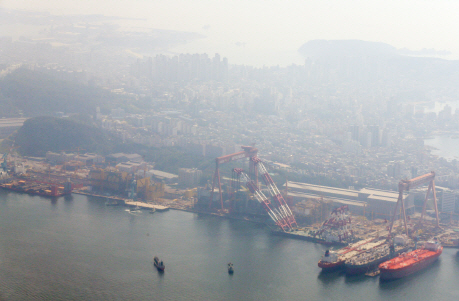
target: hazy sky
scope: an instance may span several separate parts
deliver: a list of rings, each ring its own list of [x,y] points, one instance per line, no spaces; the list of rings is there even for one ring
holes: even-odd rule
[[[266,0],[165,0],[161,1],[151,0],[0,0],[1,6],[9,8],[48,11],[54,14],[99,14],[147,19],[143,24],[131,22],[134,26],[149,26],[153,28],[199,32],[207,37],[175,50],[179,52],[206,52],[210,54],[217,52],[228,57],[231,63],[241,63],[257,65],[265,65],[299,63],[303,61],[296,52],[303,43],[313,39],[355,39],[384,42],[399,48],[408,48],[414,50],[429,48],[452,51],[454,59],[459,58],[459,1],[453,0],[438,0],[434,1],[418,0],[377,0],[365,1],[305,0],[290,1]]]

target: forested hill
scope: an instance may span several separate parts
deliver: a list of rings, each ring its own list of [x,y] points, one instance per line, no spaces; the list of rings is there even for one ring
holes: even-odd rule
[[[115,143],[115,139],[110,135],[104,132],[99,128],[70,119],[65,118],[45,117],[36,117],[27,120],[11,140],[15,140],[15,145],[20,147],[18,150],[21,155],[30,156],[45,156],[47,151],[52,151],[56,152],[63,151],[73,151],[79,147],[87,152],[94,152],[102,154],[108,154],[113,150]]]
[[[100,106],[102,110],[108,111],[112,107],[122,106],[130,100],[125,96],[116,95],[107,90],[95,86],[85,85],[76,82],[60,80],[56,75],[45,74],[39,71],[35,71],[24,68],[20,68],[0,79],[0,117],[6,117],[17,116],[21,110],[24,115],[29,117],[47,115],[51,115],[55,112],[59,111],[67,113],[94,114],[96,106]]]

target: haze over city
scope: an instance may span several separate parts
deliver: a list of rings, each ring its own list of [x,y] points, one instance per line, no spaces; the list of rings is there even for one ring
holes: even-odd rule
[[[310,40],[322,39],[329,40],[362,40],[387,43],[399,49],[418,51],[423,55],[436,55],[432,50],[452,52],[442,58],[459,59],[459,43],[456,38],[459,34],[456,12],[459,8],[459,3],[447,0],[431,1],[392,0],[388,1],[264,1],[260,0],[238,1],[225,0],[221,1],[195,1],[183,0],[161,1],[126,0],[116,1],[54,1],[50,0],[40,1],[1,0],[0,7],[51,12],[57,15],[98,14],[136,19],[122,21],[124,30],[136,30],[159,29],[199,33],[202,37],[169,50],[176,53],[193,53],[197,52],[218,53],[231,59],[233,63],[257,66],[288,65],[293,63],[300,64],[305,60],[296,52],[300,46]]]
[[[456,16],[459,6],[456,1],[218,1],[88,0],[72,1],[0,0],[0,300],[430,300],[458,300],[459,242],[459,23]]]

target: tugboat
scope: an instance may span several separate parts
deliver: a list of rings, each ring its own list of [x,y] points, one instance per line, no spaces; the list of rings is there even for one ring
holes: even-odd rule
[[[117,206],[120,204],[115,200],[107,200],[105,203],[106,206]]]
[[[160,261],[158,257],[156,255],[154,258],[154,265],[157,269],[158,271],[163,272],[165,270],[165,266],[162,260]]]
[[[132,207],[128,210],[131,212],[140,212],[140,208],[137,204],[137,202],[135,207]]]
[[[234,272],[233,264],[231,262],[229,263],[228,264],[228,272],[229,274],[233,274]]]

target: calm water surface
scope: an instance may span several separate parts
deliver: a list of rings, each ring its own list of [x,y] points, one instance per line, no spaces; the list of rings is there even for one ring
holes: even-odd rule
[[[448,160],[452,160],[454,159],[459,160],[459,137],[456,135],[453,136],[449,135],[438,135],[440,136],[435,136],[431,139],[425,139],[424,141],[425,145],[432,146],[436,148],[436,149],[432,151],[432,154],[442,157]]]
[[[261,225],[240,221],[235,221],[177,211],[151,214],[147,212],[132,214],[123,207],[105,207],[104,200],[76,195],[54,201],[42,198],[0,191],[0,300],[459,300],[459,257],[454,249],[446,249],[438,262],[423,272],[398,281],[380,283],[379,278],[357,277],[347,277],[341,274],[321,274],[317,262],[325,248],[321,245],[273,236]],[[166,272],[160,275],[152,266],[153,255],[161,256],[166,265]],[[230,261],[234,263],[235,273],[231,276],[227,274],[226,263]]]

